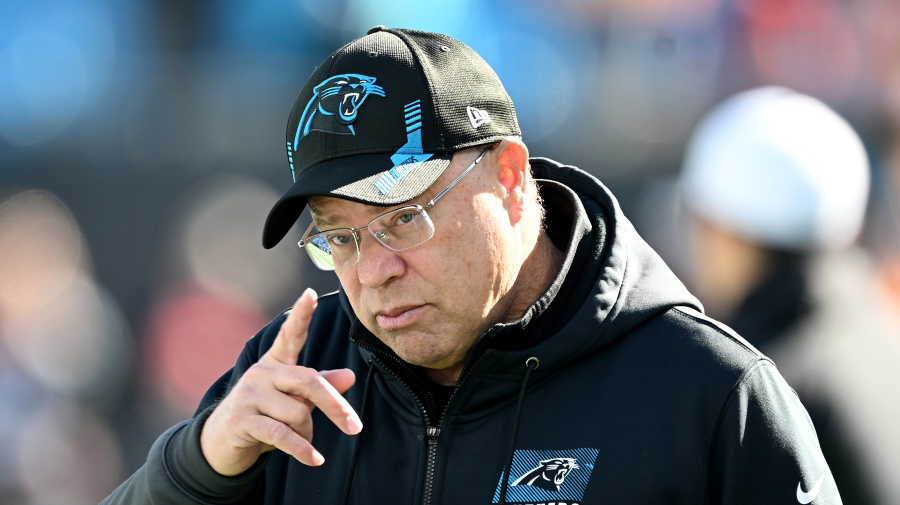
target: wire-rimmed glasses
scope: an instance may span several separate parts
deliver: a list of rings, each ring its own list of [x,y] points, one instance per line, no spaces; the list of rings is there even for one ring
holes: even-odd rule
[[[389,249],[396,251],[402,251],[424,243],[434,236],[434,225],[426,210],[434,206],[440,198],[452,188],[479,163],[493,144],[483,150],[470,166],[463,171],[454,181],[423,206],[417,205],[410,205],[395,209],[374,218],[363,228],[337,228],[324,231],[316,231],[314,221],[297,244],[305,250],[318,268],[328,271],[350,267],[358,263],[360,256],[359,242],[361,238],[359,231],[368,230],[376,240]]]

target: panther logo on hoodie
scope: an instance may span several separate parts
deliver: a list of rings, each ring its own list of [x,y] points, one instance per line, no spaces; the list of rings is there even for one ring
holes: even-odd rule
[[[499,503],[503,488],[506,489],[505,504],[530,504],[537,505],[562,504],[573,505],[582,503],[583,498],[594,470],[599,451],[594,448],[573,448],[569,449],[547,450],[516,449],[509,467],[505,469],[499,468],[500,477],[491,503]]]
[[[525,485],[538,487],[550,491],[559,491],[560,487],[563,483],[567,474],[573,470],[580,468],[577,464],[575,458],[556,458],[541,461],[538,466],[516,480],[511,486]]]

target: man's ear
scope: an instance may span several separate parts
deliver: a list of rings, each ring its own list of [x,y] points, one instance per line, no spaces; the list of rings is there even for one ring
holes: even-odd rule
[[[518,190],[524,194],[526,183],[526,178],[528,170],[528,152],[527,148],[521,140],[513,137],[507,137],[495,148],[497,163],[499,167],[498,181],[508,195]]]
[[[516,222],[520,219],[524,209],[529,170],[528,159],[528,149],[520,139],[513,137],[506,137],[495,149],[496,164],[499,168],[497,174],[500,190],[505,193],[500,197],[504,199],[504,205],[511,213],[512,220]]]

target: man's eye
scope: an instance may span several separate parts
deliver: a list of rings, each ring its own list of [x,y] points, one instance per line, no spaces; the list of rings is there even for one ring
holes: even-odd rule
[[[408,212],[400,214],[396,217],[395,224],[400,225],[404,224],[408,224],[416,218],[417,214],[413,212]]]
[[[334,247],[338,247],[345,246],[353,242],[353,237],[349,234],[333,234],[328,236],[328,242],[332,244]]]

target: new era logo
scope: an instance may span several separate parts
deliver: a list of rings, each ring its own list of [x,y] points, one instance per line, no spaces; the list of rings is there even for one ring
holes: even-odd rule
[[[467,110],[468,117],[473,127],[477,129],[480,126],[491,122],[491,118],[488,112],[484,110],[469,106],[465,109]]]

